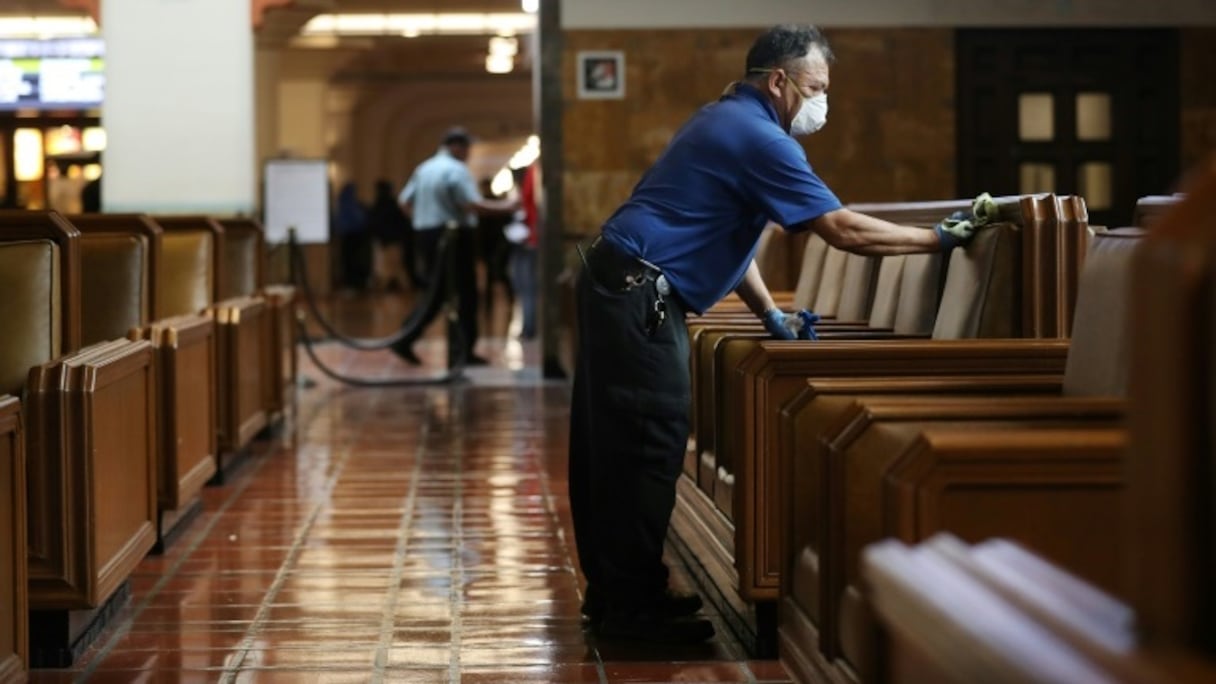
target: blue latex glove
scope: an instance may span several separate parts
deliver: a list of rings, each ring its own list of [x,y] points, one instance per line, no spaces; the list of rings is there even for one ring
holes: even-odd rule
[[[937,224],[933,229],[939,240],[942,252],[949,252],[958,246],[967,244],[978,229],[997,220],[999,216],[999,207],[988,193],[983,193],[974,200],[971,211],[956,211]]]
[[[765,312],[762,318],[765,328],[775,339],[786,340],[802,339],[807,340],[818,340],[812,325],[820,319],[816,314],[804,310],[800,310],[792,314],[787,314],[778,309],[774,308]]]

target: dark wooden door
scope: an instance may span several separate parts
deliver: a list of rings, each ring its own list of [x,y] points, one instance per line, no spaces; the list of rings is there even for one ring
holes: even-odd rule
[[[1086,199],[1092,225],[1129,225],[1137,197],[1169,192],[1179,173],[1179,65],[1177,32],[1173,30],[958,30],[957,37],[958,184],[961,195],[1048,192],[1083,195]]]

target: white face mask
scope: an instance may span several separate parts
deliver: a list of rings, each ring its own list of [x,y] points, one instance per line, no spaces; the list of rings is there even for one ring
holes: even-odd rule
[[[803,136],[813,134],[822,128],[826,124],[828,108],[827,93],[820,93],[812,97],[803,99],[799,110],[792,122],[790,133],[795,136]]]

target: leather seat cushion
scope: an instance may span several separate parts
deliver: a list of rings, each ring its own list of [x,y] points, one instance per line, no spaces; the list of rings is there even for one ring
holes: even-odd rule
[[[893,327],[896,333],[906,335],[927,335],[932,332],[937,314],[942,276],[941,272],[943,261],[941,253],[915,254],[906,256],[900,282],[898,303]]]
[[[868,326],[875,328],[893,328],[899,301],[903,270],[907,259],[905,255],[883,257],[874,288],[874,298],[868,320]]]
[[[979,231],[966,248],[955,248],[950,256],[946,281],[933,332],[933,339],[1010,338],[1019,336],[1021,319],[1019,278],[1020,274],[1020,227],[1009,223],[997,223]]]
[[[59,250],[56,244],[47,240],[0,243],[0,293],[0,321],[6,331],[4,344],[0,344],[0,394],[20,395],[30,368],[61,356],[61,304]]]
[[[840,321],[863,321],[868,320],[874,296],[874,289],[878,274],[881,258],[849,253],[846,257],[846,261],[839,302],[836,315]]]
[[[84,233],[80,243],[82,289],[81,310],[82,344],[87,345],[102,341],[125,337],[130,328],[143,326],[149,319],[148,301],[147,244],[141,236],[100,233]]]
[[[213,237],[210,232],[201,231],[174,231],[165,233],[162,240],[161,276],[159,282],[158,300],[160,308],[156,318],[198,313],[212,304],[213,283]]]
[[[822,271],[814,305],[812,310],[822,316],[836,316],[840,300],[847,257],[847,253],[841,250],[829,246]]]
[[[224,247],[224,283],[222,290],[222,299],[254,295],[257,289],[257,274],[258,242],[261,234],[252,231],[232,232],[225,232]]]
[[[828,250],[828,246],[825,240],[817,234],[811,234],[808,239],[803,254],[798,280],[795,287],[793,304],[795,309],[813,309],[815,302],[824,265]]]
[[[1130,347],[1130,334],[1126,327],[1126,315],[1129,304],[1133,256],[1143,234],[1142,230],[1135,228],[1124,228],[1095,234],[1092,238],[1079,284],[1072,333],[1062,392],[1070,396],[1126,396]]]

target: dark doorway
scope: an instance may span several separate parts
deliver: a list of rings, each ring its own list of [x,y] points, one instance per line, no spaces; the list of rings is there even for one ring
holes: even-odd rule
[[[1179,65],[1177,32],[1173,30],[960,30],[957,34],[958,185],[962,197],[986,191],[1003,194],[1046,192],[1081,195],[1086,198],[1091,224],[1110,226],[1129,225],[1137,197],[1169,192],[1179,173]]]

